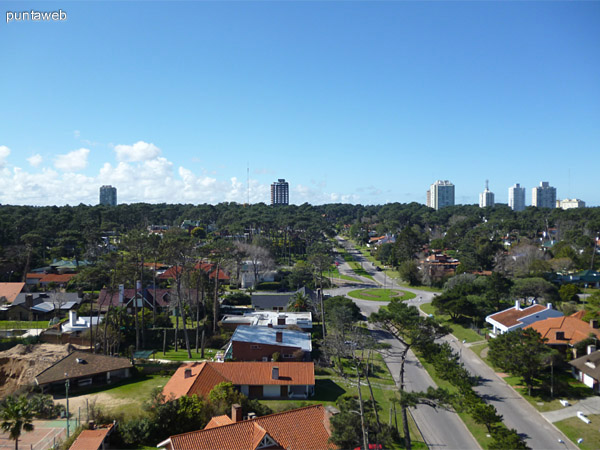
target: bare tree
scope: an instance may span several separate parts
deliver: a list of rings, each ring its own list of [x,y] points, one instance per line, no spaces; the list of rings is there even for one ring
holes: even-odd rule
[[[237,243],[237,247],[246,255],[246,259],[252,269],[253,279],[253,286],[259,283],[264,275],[265,274],[274,267],[274,261],[270,254],[269,250],[263,247],[254,244],[240,243]]]

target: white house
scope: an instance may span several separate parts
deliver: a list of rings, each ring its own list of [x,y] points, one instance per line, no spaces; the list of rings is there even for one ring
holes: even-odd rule
[[[493,326],[493,330],[490,334],[490,337],[495,337],[498,335],[521,328],[541,320],[556,317],[563,317],[562,313],[552,308],[552,304],[549,303],[545,306],[539,304],[535,304],[526,308],[522,308],[519,300],[516,300],[514,307],[495,313],[486,317],[486,322]]]

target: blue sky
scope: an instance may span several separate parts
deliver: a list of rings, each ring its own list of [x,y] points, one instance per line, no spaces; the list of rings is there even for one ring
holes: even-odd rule
[[[600,18],[600,2],[338,2],[54,1],[50,2],[3,2],[0,29],[0,87],[0,204],[97,204],[99,185],[112,184],[118,188],[119,202],[245,202],[248,165],[250,168],[250,202],[269,201],[269,185],[279,177],[289,180],[291,203],[350,202],[368,204],[415,201],[424,203],[426,189],[437,179],[450,179],[456,186],[456,203],[476,203],[487,178],[498,202],[507,202],[507,188],[517,182],[527,188],[527,204],[531,202],[531,188],[545,180],[557,188],[559,198],[578,197],[591,206],[600,206]],[[60,10],[67,12],[66,22],[5,21],[7,12]]]

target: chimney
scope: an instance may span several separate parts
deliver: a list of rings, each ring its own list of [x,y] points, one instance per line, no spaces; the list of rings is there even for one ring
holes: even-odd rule
[[[236,423],[242,421],[242,408],[240,404],[232,404],[232,409],[231,418],[234,423]]]
[[[594,329],[598,329],[599,328],[598,321],[597,319],[594,319],[590,320],[590,327]]]
[[[281,343],[283,339],[283,333],[281,331],[277,331],[276,334],[276,342],[277,342]]]
[[[28,309],[31,309],[33,306],[33,295],[31,294],[26,294],[25,299],[25,304]]]
[[[77,320],[77,315],[76,311],[71,310],[70,312],[69,310],[69,323],[72,327],[73,326],[76,324]]]
[[[547,309],[552,309],[552,303],[547,303]]]
[[[284,316],[279,316],[277,320],[278,320],[277,322],[278,326],[285,325],[286,323],[286,317]]]
[[[564,332],[562,331],[556,331],[556,339],[559,340],[563,340],[565,339],[564,334]]]
[[[119,305],[122,305],[124,301],[124,286],[125,285],[121,284],[119,286]]]
[[[587,348],[587,353],[588,355],[596,351],[596,346],[594,345],[588,345]]]
[[[273,324],[270,322],[269,324],[268,322],[268,326],[267,324],[268,328],[273,328]]]
[[[142,288],[141,280],[137,280],[136,283],[136,290],[137,292],[141,292]]]
[[[278,380],[279,378],[279,368],[277,367],[273,367],[272,370],[272,379],[274,380]]]
[[[520,302],[521,301],[517,300],[515,302],[515,310],[521,310],[520,306]]]
[[[186,379],[191,377],[192,375],[192,369],[190,368],[186,368],[184,372],[184,378],[186,378]]]

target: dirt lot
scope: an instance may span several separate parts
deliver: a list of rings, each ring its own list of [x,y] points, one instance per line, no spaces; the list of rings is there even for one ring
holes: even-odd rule
[[[69,344],[63,345],[52,344],[24,345],[20,344],[10,349],[0,353],[0,399],[20,388],[28,384],[33,384],[35,376],[62,358],[68,355],[69,351],[75,347]]]

